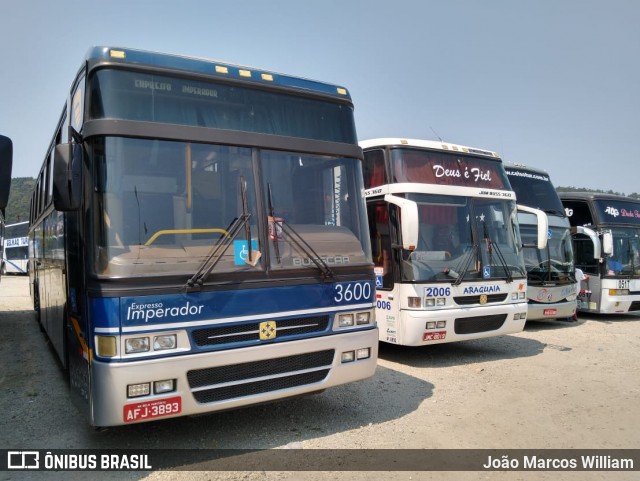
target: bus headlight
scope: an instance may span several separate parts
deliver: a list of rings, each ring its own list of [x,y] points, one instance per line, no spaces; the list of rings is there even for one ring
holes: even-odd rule
[[[609,289],[609,295],[613,296],[620,295],[629,295],[629,290],[627,289]]]
[[[360,312],[356,313],[356,324],[359,325],[365,325],[370,323],[370,321],[371,313],[367,311],[365,312]]]
[[[408,307],[411,308],[421,308],[422,306],[421,298],[419,297],[415,297],[411,296],[409,297],[408,298]]]
[[[173,349],[175,349],[177,345],[177,337],[174,333],[169,335],[162,335],[154,337],[154,342],[153,347],[154,351]]]
[[[150,349],[150,342],[149,337],[137,337],[133,338],[129,338],[125,339],[125,353],[127,354],[144,352],[148,352]]]
[[[350,327],[354,325],[354,315],[353,313],[349,313],[347,314],[339,314],[338,317],[338,323],[339,327]]]

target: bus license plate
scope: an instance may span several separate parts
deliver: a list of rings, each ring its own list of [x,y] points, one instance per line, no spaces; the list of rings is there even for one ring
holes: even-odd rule
[[[181,412],[181,396],[169,398],[124,405],[124,422],[132,422],[177,414]]]
[[[557,313],[557,309],[553,308],[549,308],[551,309],[544,309],[543,314],[546,316],[556,315]]]
[[[423,341],[444,340],[446,337],[446,331],[440,331],[436,332],[430,332],[424,333],[423,337]]]

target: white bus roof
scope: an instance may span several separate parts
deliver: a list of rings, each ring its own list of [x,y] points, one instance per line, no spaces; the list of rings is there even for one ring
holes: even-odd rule
[[[384,147],[393,145],[423,148],[445,151],[461,152],[491,157],[496,158],[500,158],[496,152],[461,145],[438,141],[400,138],[377,138],[364,140],[359,142],[360,147],[363,149],[378,147]]]

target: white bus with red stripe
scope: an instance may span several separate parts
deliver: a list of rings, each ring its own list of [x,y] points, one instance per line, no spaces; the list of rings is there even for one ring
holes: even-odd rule
[[[518,206],[499,156],[493,152],[440,142],[391,138],[361,141],[364,154],[363,170],[371,239],[376,275],[376,313],[381,341],[403,345],[418,346],[502,335],[522,331],[527,317],[527,275],[523,257],[517,211],[521,208],[534,215],[538,226],[537,243],[542,248],[546,245],[548,221],[543,211]]]

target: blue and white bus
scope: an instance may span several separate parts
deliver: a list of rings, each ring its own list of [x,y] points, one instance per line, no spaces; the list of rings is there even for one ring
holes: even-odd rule
[[[377,291],[376,310],[381,341],[401,345],[420,346],[490,337],[523,331],[527,316],[527,279],[516,209],[528,209],[537,219],[537,245],[544,249],[547,238],[547,217],[542,211],[516,205],[516,199],[499,156],[494,152],[442,142],[414,139],[384,138],[363,141],[365,191],[376,274]]]
[[[4,237],[4,251],[2,259],[2,274],[28,274],[28,238],[29,222],[25,221],[6,225]]]
[[[361,149],[357,144],[352,101],[345,87],[217,61],[118,48],[98,47],[89,50],[73,83],[39,175],[32,200],[30,242],[33,255],[30,276],[34,305],[41,323],[63,365],[68,368],[72,396],[94,426],[110,426],[235,408],[314,392],[374,375],[378,335],[374,317],[374,276],[362,190]]]
[[[5,212],[8,202],[11,181],[12,161],[13,146],[11,141],[7,136],[0,135],[0,259],[4,258],[4,240],[5,218]]]

